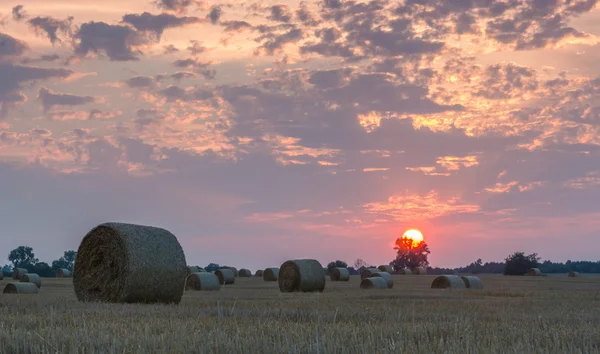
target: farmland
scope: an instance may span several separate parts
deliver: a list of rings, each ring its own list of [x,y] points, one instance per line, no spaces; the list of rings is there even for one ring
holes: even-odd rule
[[[219,353],[447,353],[543,353],[554,352],[587,353],[600,351],[600,275],[571,278],[565,276],[531,277],[509,277],[494,275],[481,275],[485,289],[451,290],[429,289],[434,276],[408,276],[394,275],[394,289],[378,290],[359,290],[360,277],[352,276],[349,282],[328,282],[323,293],[280,293],[276,282],[265,282],[260,278],[236,278],[235,283],[212,292],[186,291],[180,305],[106,304],[77,302],[71,279],[43,278],[39,295],[0,295],[0,352],[71,353],[150,353],[154,352]],[[2,289],[10,278],[0,282]]]

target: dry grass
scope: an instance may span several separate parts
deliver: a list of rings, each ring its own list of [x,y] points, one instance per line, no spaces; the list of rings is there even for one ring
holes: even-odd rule
[[[600,275],[569,278],[565,275],[558,277],[512,277],[481,275],[486,289],[469,291],[434,290],[429,288],[434,276],[394,276],[394,289],[364,291],[359,288],[360,276],[352,276],[349,282],[328,282],[323,293],[281,293],[276,282],[265,282],[260,278],[239,278],[235,284],[213,292],[186,291],[179,305],[110,304],[77,302],[71,279],[43,279],[44,285],[37,295],[0,296],[2,312],[0,339],[2,352],[67,353],[283,353],[566,353],[592,353],[600,351]],[[2,287],[9,281],[0,282]]]

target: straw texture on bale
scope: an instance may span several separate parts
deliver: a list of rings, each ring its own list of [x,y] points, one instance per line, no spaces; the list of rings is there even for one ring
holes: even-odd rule
[[[14,283],[8,283],[5,287],[3,293],[6,294],[38,294],[39,292],[39,288],[34,283],[24,282],[18,283],[12,282]]]
[[[21,276],[20,281],[26,283],[31,283],[35,284],[39,289],[41,286],[41,279],[39,275],[34,273],[27,273],[22,275]]]
[[[0,281],[3,280],[4,280],[4,275],[2,270],[0,270]]]
[[[389,265],[380,265],[378,268],[379,271],[386,272],[390,274],[394,273],[393,267]]]
[[[188,275],[199,272],[200,271],[199,267],[195,266],[188,266],[186,267],[187,275]]]
[[[28,273],[28,270],[23,268],[15,268],[13,269],[12,278],[15,280],[20,280],[21,275]]]
[[[227,268],[220,268],[222,269],[217,269],[214,274],[218,277],[219,283],[221,285],[225,285],[234,284],[235,280],[234,272],[231,269]]]
[[[56,271],[56,277],[59,278],[68,278],[72,276],[72,274],[69,270],[64,268],[61,268]]]
[[[237,268],[230,266],[224,266],[223,268],[229,269],[233,272],[234,276],[234,277],[238,277],[239,276],[239,272],[238,272]]]
[[[243,268],[239,270],[238,275],[240,277],[252,277],[252,274],[250,270],[248,269]]]
[[[434,289],[443,289],[447,288],[456,289],[466,289],[465,283],[461,277],[456,275],[443,275],[435,278],[432,283],[431,288]]]
[[[413,273],[410,268],[401,268],[398,272],[398,274],[403,275],[409,275],[413,274]]]
[[[569,271],[568,277],[579,277],[580,275],[580,273],[579,272],[571,271],[570,273]]]
[[[263,280],[266,281],[277,281],[280,269],[278,268],[266,268],[263,273]]]
[[[179,303],[183,294],[186,278],[186,259],[182,248],[176,237],[167,230],[157,227],[111,222],[98,225],[86,234],[79,246],[73,276],[74,290],[79,301],[91,301],[121,303]]]
[[[427,275],[427,271],[426,268],[422,267],[416,267],[412,269],[412,273],[416,275]]]
[[[367,268],[363,270],[360,275],[361,275],[361,280],[366,278],[371,277],[372,273],[377,272],[379,272],[379,269],[375,268]]]
[[[378,271],[380,272],[373,272],[371,276],[372,277],[379,277],[383,278],[386,282],[388,288],[392,289],[394,284],[392,276],[390,273],[386,272]]]
[[[532,268],[528,270],[527,273],[528,276],[541,276],[542,274],[542,272],[537,268]]]
[[[256,277],[262,277],[263,275],[263,270],[257,270],[254,275]]]
[[[321,292],[325,289],[326,280],[322,265],[317,260],[311,259],[301,259],[297,260],[288,260],[281,265],[278,277],[279,288],[281,292]]]
[[[461,278],[465,284],[466,288],[478,289],[482,289],[483,287],[483,283],[481,279],[479,277],[475,276],[462,276]]]
[[[348,269],[344,267],[335,267],[330,270],[330,280],[333,281],[349,281],[350,277],[350,274]]]
[[[186,290],[207,291],[220,290],[220,282],[218,277],[216,274],[207,272],[196,272],[189,275],[186,280]]]
[[[360,287],[362,289],[388,289],[388,286],[386,280],[381,277],[368,277],[370,278],[365,278],[361,280]]]

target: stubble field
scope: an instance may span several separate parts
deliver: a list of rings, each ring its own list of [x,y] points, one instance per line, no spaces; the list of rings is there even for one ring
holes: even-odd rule
[[[328,282],[324,293],[280,293],[276,282],[265,282],[260,278],[236,278],[235,284],[214,292],[186,291],[180,305],[102,304],[77,302],[70,279],[44,278],[40,293],[35,295],[0,295],[0,353],[369,353],[600,353],[600,276],[569,278],[565,276],[533,277],[508,277],[483,274],[484,290],[450,290],[429,289],[434,276],[396,276],[391,290],[359,290],[360,277],[352,276],[349,282]],[[2,288],[11,279],[6,279],[0,282]]]

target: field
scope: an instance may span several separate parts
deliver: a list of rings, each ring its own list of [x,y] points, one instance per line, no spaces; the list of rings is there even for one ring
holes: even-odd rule
[[[481,275],[485,289],[460,291],[429,289],[434,276],[397,276],[393,290],[359,290],[359,276],[352,276],[349,283],[328,282],[324,293],[280,293],[276,282],[265,282],[258,278],[236,278],[236,283],[215,292],[186,292],[180,305],[134,305],[82,303],[76,300],[71,279],[46,278],[38,295],[0,295],[0,353],[315,353],[583,353],[600,352],[600,276],[569,278],[565,276],[535,277],[507,277],[495,275]],[[0,282],[2,288],[11,279],[6,279]]]

